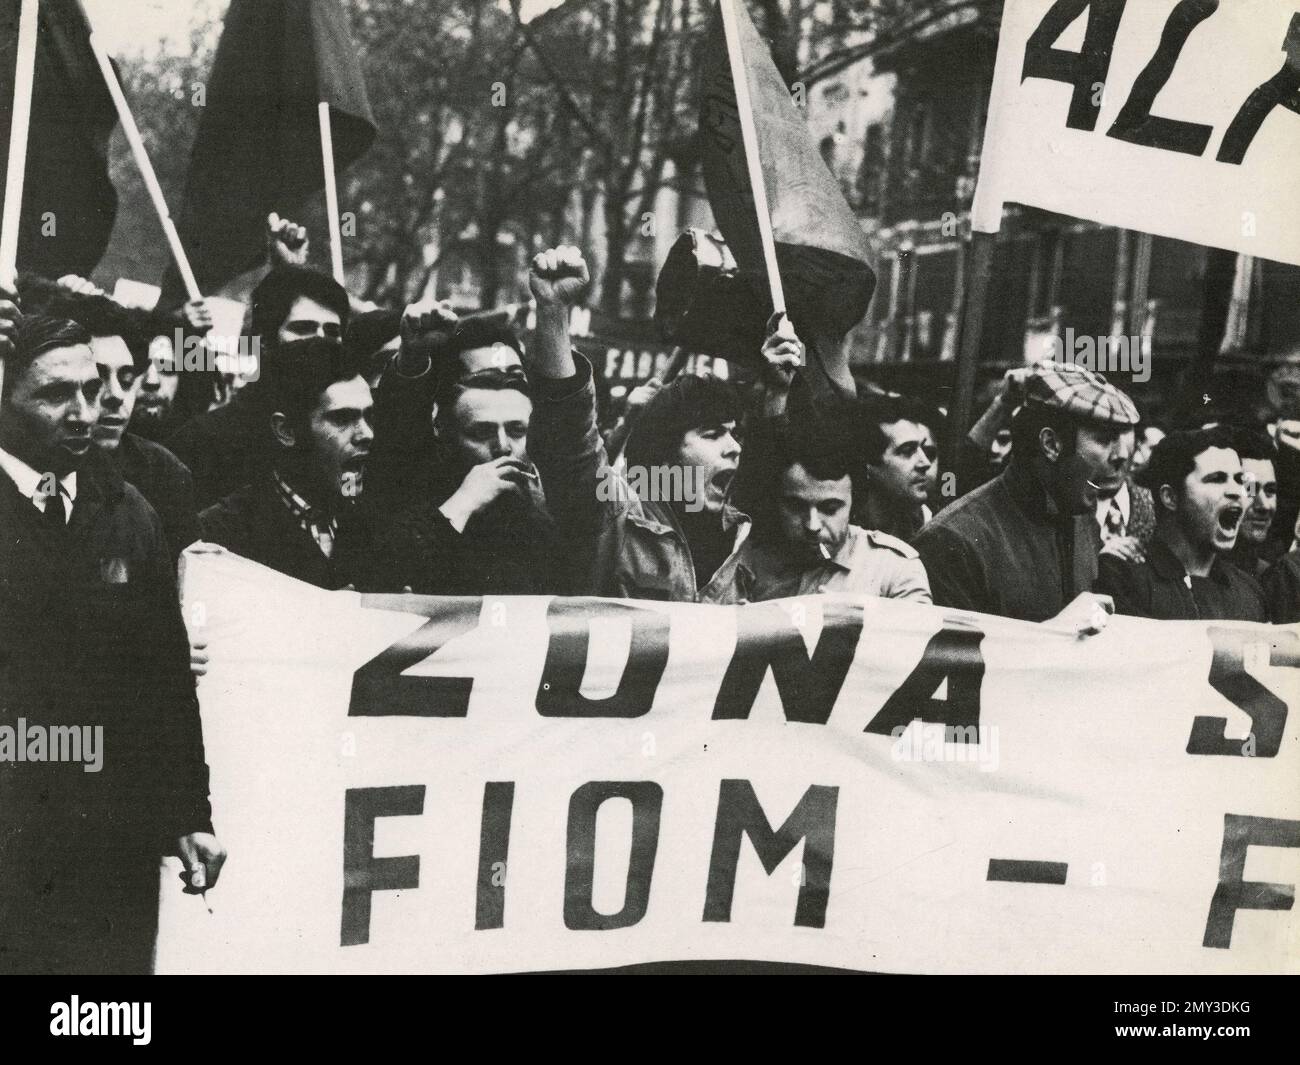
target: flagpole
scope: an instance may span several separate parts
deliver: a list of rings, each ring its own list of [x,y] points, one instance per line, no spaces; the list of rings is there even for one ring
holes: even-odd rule
[[[333,143],[330,104],[322,100],[318,106],[327,209],[333,274],[336,281],[341,285],[345,285],[345,277],[336,170]]]
[[[107,53],[101,44],[96,33],[92,32],[89,39],[90,46],[98,64],[115,107],[122,127],[161,224],[174,260],[184,282],[190,300],[199,300],[202,295],[167,206],[165,198],[139,131]]]
[[[1005,142],[1002,127],[1006,120],[1005,100],[1018,84],[1018,80],[1008,84],[995,78],[987,111],[978,175],[970,211],[971,234],[965,278],[954,398],[949,420],[950,460],[957,463],[961,445],[973,422],[973,406],[993,259],[1005,204],[1003,170],[1007,162],[997,149]],[[964,492],[972,486],[959,485],[958,490]]]
[[[719,0],[729,62],[735,93],[750,186],[753,193],[765,266],[774,312],[784,314],[787,309],[778,264],[765,182],[760,159],[757,132],[752,107],[748,77],[745,68],[736,15],[732,0]]]
[[[39,0],[22,0],[17,49],[17,60],[3,218],[0,230],[0,282],[11,291],[15,290],[19,239],[28,147],[39,14]],[[4,369],[0,363],[0,375]]]
[[[972,230],[969,248],[957,367],[957,378],[953,407],[950,419],[951,438],[950,443],[952,461],[956,462],[962,440],[972,425],[974,396],[984,325],[987,296],[991,278],[993,254],[996,246],[997,233]],[[959,491],[966,492],[972,485],[958,485]]]

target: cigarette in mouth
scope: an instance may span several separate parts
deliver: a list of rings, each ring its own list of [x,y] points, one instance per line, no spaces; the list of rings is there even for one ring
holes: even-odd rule
[[[830,552],[825,545],[819,543],[818,549],[824,559],[828,561],[831,560],[832,556]]]

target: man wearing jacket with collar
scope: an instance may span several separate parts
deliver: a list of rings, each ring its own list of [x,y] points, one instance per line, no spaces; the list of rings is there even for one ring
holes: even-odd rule
[[[723,381],[681,377],[665,388],[646,407],[627,445],[628,472],[646,472],[637,482],[677,486],[670,498],[643,498],[629,486],[635,482],[611,468],[597,426],[596,399],[589,362],[571,350],[567,316],[590,280],[579,249],[563,246],[535,257],[529,284],[537,301],[537,333],[534,355],[534,411],[529,433],[529,453],[540,471],[547,500],[571,559],[567,572],[557,577],[557,592],[687,602],[709,600],[719,571],[748,535],[749,519],[727,503],[727,495],[742,449],[735,435],[739,409]]]
[[[266,418],[258,443],[268,452],[267,466],[250,483],[203,511],[199,517],[205,540],[314,586],[335,590],[354,582],[368,552],[370,531],[367,514],[356,506],[364,485],[364,473],[374,435],[372,395],[357,358],[332,340],[318,338],[283,344],[261,382]]]
[[[1025,402],[1014,420],[1012,459],[1004,472],[942,511],[912,541],[926,567],[935,604],[1035,622],[1051,621],[1079,635],[1092,635],[1104,627],[1113,603],[1090,592],[1097,575],[1098,533],[1094,516],[1098,500],[1116,492],[1122,484],[1134,446],[1134,428],[1140,417],[1132,401],[1098,374],[1072,364],[1045,362],[1036,365],[1025,380]]]
[[[150,971],[156,926],[159,858],[168,853],[182,857],[188,891],[214,887],[226,854],[212,833],[200,720],[170,555],[157,514],[96,452],[92,439],[100,381],[86,330],[67,320],[27,317],[18,320],[0,404],[0,714],[6,738],[61,727],[100,737],[98,769],[80,762],[52,762],[0,748],[0,972],[114,973]]]
[[[1263,622],[1268,621],[1263,592],[1257,582],[1227,560],[1241,529],[1246,503],[1243,468],[1231,430],[1218,429],[1171,433],[1156,446],[1142,479],[1157,501],[1157,525],[1144,562],[1136,563],[1108,556],[1102,558],[1097,590],[1113,596],[1118,613],[1164,620],[1234,620]]]
[[[852,406],[836,404],[804,411],[795,419],[780,417],[764,421],[754,428],[744,456],[744,473],[753,501],[754,531],[719,575],[723,590],[709,599],[717,603],[741,603],[826,593],[845,593],[905,599],[929,605],[931,598],[926,574],[916,551],[895,536],[851,524],[855,486],[863,481],[861,457],[852,446]]]

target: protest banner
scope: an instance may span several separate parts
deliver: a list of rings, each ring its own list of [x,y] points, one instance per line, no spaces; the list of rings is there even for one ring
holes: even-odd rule
[[[970,427],[995,241],[1006,203],[1019,203],[1114,226],[1300,265],[1300,221],[1290,163],[1300,156],[1300,10],[1283,0],[1063,0],[1005,0],[971,221],[972,231],[951,429],[954,447]]]
[[[973,225],[980,232],[998,231],[1003,202],[1026,204],[1108,224],[1300,265],[1300,228],[1291,164],[1300,156],[1300,12],[1293,3],[1276,0],[1183,0],[1007,0],[1003,15]]]
[[[231,855],[209,904],[179,891],[177,866],[164,873],[158,972],[491,972],[590,968],[667,961],[738,959],[896,972],[1297,972],[1300,919],[1292,904],[1300,872],[1300,631],[1293,627],[1116,619],[1102,635],[1085,640],[1026,623],[874,598],[820,597],[736,607],[550,598],[446,599],[322,592],[224,552],[186,558],[186,617],[208,640],[212,662],[200,690],[217,830]]]

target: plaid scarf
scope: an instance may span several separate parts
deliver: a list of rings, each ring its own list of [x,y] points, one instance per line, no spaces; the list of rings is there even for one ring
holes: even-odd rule
[[[331,557],[338,531],[338,521],[336,516],[327,513],[309,503],[275,472],[272,473],[278,495],[303,530],[310,534],[326,558]]]

